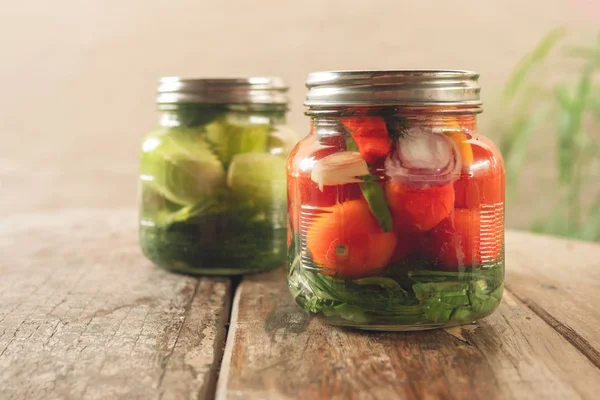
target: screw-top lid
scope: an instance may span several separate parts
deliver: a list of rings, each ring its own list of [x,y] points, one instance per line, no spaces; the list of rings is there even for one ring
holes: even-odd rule
[[[288,104],[287,92],[288,88],[279,77],[222,78],[204,79],[185,79],[177,77],[164,77],[159,80],[157,103],[162,104],[193,103],[210,103],[227,104],[231,103],[242,104],[256,103],[267,104]]]
[[[478,80],[479,76],[476,72],[457,70],[356,70],[352,71],[337,71],[315,72],[309,74],[306,83],[308,90],[305,105],[314,108],[342,106],[469,106],[473,108],[462,111],[481,112],[480,87]]]

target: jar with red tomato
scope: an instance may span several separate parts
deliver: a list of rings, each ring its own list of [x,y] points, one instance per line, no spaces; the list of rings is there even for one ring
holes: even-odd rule
[[[307,82],[307,114],[311,119],[311,131],[292,151],[287,161],[289,222],[288,231],[289,288],[297,303],[308,312],[331,324],[374,330],[421,330],[469,323],[492,314],[502,298],[504,275],[504,171],[502,158],[496,146],[477,130],[476,115],[482,111],[478,75],[468,71],[396,70],[392,71],[339,71],[310,73]]]

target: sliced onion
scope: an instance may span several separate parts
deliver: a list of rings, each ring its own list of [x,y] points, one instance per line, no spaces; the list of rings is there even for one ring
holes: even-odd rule
[[[358,152],[339,152],[327,156],[316,162],[313,167],[311,174],[311,179],[318,185],[320,190],[323,191],[324,186],[329,186],[342,185],[348,183],[362,182],[358,177],[370,174],[367,164]]]
[[[404,180],[416,183],[430,183],[434,184],[451,182],[459,178],[461,167],[460,152],[455,142],[444,135],[435,133],[428,129],[413,127],[408,130],[405,136],[399,138],[395,144],[395,151],[390,154],[385,162],[386,174],[393,180]]]

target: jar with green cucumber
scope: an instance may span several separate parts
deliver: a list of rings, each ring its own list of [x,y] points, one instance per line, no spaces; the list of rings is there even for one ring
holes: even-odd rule
[[[257,272],[276,268],[285,264],[287,241],[286,159],[298,138],[285,124],[287,105],[287,88],[279,78],[270,77],[206,79],[186,79],[168,77],[160,79],[157,99],[160,116],[160,125],[145,136],[141,147],[139,177],[140,195],[139,230],[141,247],[146,257],[159,266],[177,272],[196,274],[230,275]]]

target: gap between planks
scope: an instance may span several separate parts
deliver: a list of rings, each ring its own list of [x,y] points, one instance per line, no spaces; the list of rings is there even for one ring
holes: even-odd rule
[[[220,320],[220,324],[217,327],[217,335],[214,340],[214,369],[211,377],[205,381],[203,386],[197,393],[199,399],[214,399],[216,395],[217,385],[219,378],[226,348],[225,344],[229,337],[229,329],[231,322],[233,307],[233,300],[237,293],[237,289],[241,280],[239,277],[225,277],[228,282],[226,288],[226,294],[223,299],[223,316]],[[210,279],[214,277],[198,276],[194,291],[189,304],[189,308],[186,314],[172,348],[169,357],[173,354],[182,335],[188,318],[193,309],[196,297],[201,295],[199,290],[202,279],[206,278]],[[159,399],[163,399],[165,393],[160,393]],[[162,375],[158,387],[162,388]],[[163,376],[167,368],[169,360],[167,360]],[[174,398],[172,392],[167,398]]]
[[[505,290],[509,292],[524,304],[541,319],[549,325],[574,347],[592,363],[596,368],[600,369],[600,352],[591,345],[588,341],[567,325],[566,325],[559,321],[535,302],[520,295],[505,285]]]
[[[217,372],[217,381],[215,389],[213,393],[213,398],[217,400],[227,398],[227,390],[228,380],[230,373],[230,362],[225,362],[225,366],[223,368],[223,361],[232,359],[233,353],[233,349],[235,345],[235,334],[233,333],[231,328],[237,325],[238,312],[241,293],[239,289],[243,278],[232,282],[232,288],[233,298],[231,303],[231,307],[229,311],[228,322],[226,325],[226,337],[224,350],[222,353]]]
[[[227,352],[229,347],[228,343],[230,339],[230,328],[237,320],[237,308],[238,288],[244,277],[233,276],[228,278],[229,280],[229,292],[228,301],[224,309],[227,314],[224,319],[224,331],[223,337],[215,341],[215,345],[222,342],[222,347],[219,348],[218,354],[215,355],[215,362],[216,366],[215,371],[215,379],[209,382],[210,386],[207,388],[206,393],[207,399],[215,399],[222,370],[223,361],[228,354]],[[226,370],[230,369],[227,365]],[[194,293],[194,297],[198,294]]]

